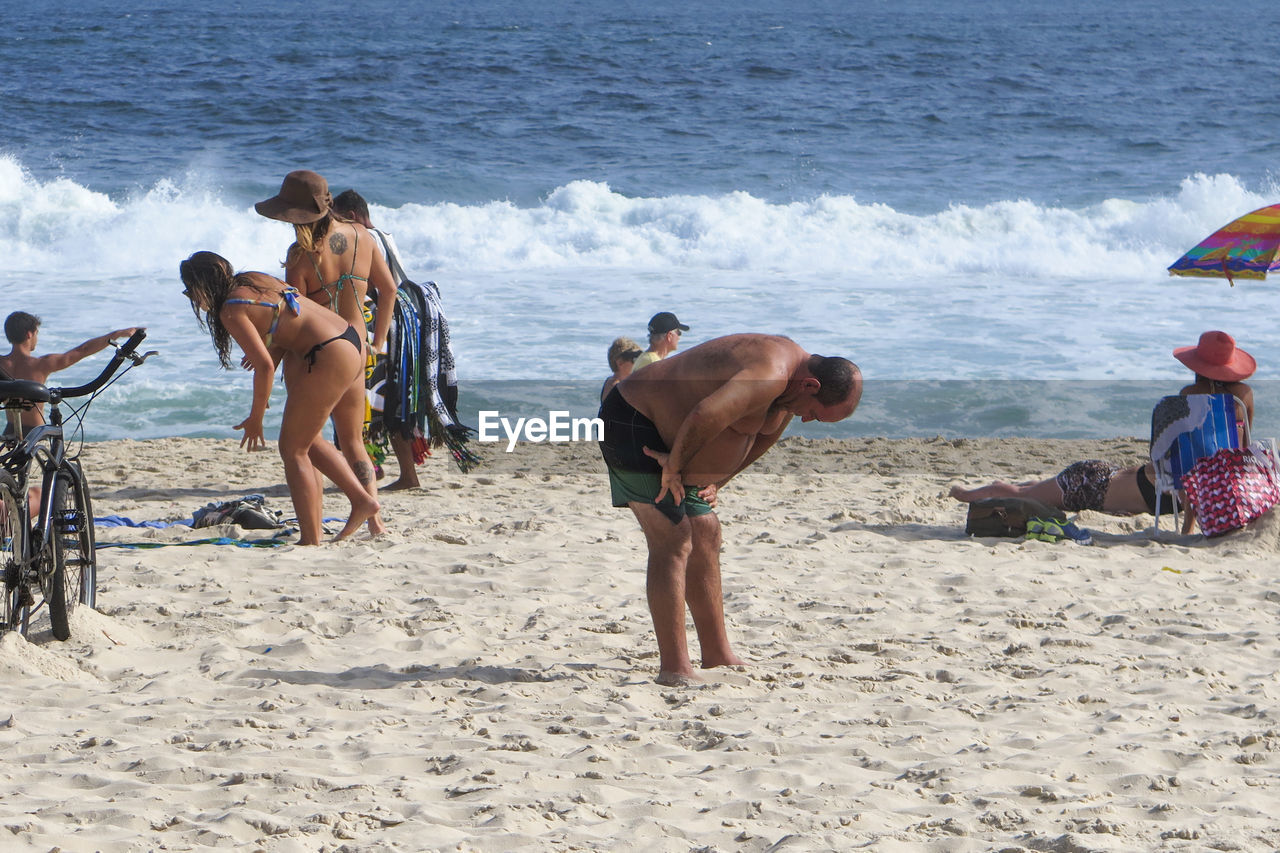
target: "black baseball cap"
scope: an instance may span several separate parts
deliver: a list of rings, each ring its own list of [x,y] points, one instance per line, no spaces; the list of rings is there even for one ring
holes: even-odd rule
[[[675,314],[670,312],[661,312],[654,315],[650,320],[648,324],[648,332],[651,334],[664,334],[677,329],[684,331],[690,330],[689,326],[681,324]]]

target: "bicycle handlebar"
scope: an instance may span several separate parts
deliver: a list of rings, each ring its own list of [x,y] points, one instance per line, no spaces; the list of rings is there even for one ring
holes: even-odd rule
[[[70,387],[49,388],[50,397],[58,400],[86,396],[99,390],[113,375],[126,358],[134,359],[135,363],[140,363],[133,353],[146,337],[146,331],[140,328],[122,345],[118,347],[117,351],[98,377],[83,385]]]
[[[16,399],[34,403],[59,402],[63,399],[87,396],[99,390],[113,375],[126,358],[132,360],[135,364],[140,364],[154,353],[150,352],[142,356],[135,355],[135,350],[146,337],[146,331],[139,329],[123,344],[118,347],[110,362],[106,365],[98,377],[84,385],[69,387],[52,387],[30,380],[8,380],[0,381],[0,401]]]

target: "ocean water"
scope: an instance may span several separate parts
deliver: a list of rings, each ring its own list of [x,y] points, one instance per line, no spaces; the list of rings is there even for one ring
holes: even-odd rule
[[[692,327],[683,345],[742,330],[788,334],[809,350],[854,358],[870,381],[864,406],[845,424],[807,427],[809,435],[1144,435],[1154,398],[1177,390],[1189,375],[1169,354],[1213,327],[1231,332],[1259,361],[1258,380],[1280,378],[1277,283],[1171,279],[1165,268],[1209,232],[1244,212],[1280,200],[1280,102],[1266,96],[1257,69],[1275,66],[1274,41],[1204,39],[1204,6],[1188,2],[793,2],[564,2],[310,3],[281,15],[239,2],[36,2],[9,10],[0,50],[7,73],[0,80],[0,313],[23,309],[43,316],[42,349],[54,352],[115,327],[145,323],[158,356],[101,395],[84,425],[89,439],[228,434],[248,409],[248,376],[221,371],[181,292],[176,265],[196,249],[219,251],[240,268],[278,273],[292,230],[252,211],[295,167],[319,170],[337,191],[355,186],[372,202],[374,222],[394,233],[411,276],[440,283],[458,357],[465,420],[492,406],[514,417],[591,410],[613,336],[642,338],[649,315],[671,309]],[[1267,33],[1280,17],[1274,4],[1243,0],[1230,17]],[[1280,429],[1259,385],[1259,432]],[[66,371],[68,383],[96,374],[102,355]]]

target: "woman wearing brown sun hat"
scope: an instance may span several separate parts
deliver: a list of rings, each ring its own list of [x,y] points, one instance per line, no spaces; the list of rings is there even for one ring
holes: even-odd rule
[[[265,217],[294,225],[295,242],[289,247],[284,264],[286,281],[306,296],[339,314],[358,330],[366,330],[365,302],[371,284],[378,301],[373,314],[373,353],[384,350],[395,306],[397,287],[384,258],[375,248],[375,238],[360,224],[335,216],[327,180],[312,170],[296,170],[285,176],[278,194],[255,204],[256,211]],[[364,441],[367,405],[364,374],[358,376],[332,412],[340,450],[370,494],[376,497],[376,475]],[[369,519],[369,533],[376,535],[386,530],[380,515]],[[364,355],[369,359],[368,343]]]

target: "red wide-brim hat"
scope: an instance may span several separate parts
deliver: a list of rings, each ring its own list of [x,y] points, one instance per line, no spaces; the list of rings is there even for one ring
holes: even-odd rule
[[[1177,348],[1173,352],[1174,357],[1198,374],[1207,378],[1227,382],[1241,381],[1252,375],[1256,369],[1256,361],[1249,353],[1237,347],[1233,338],[1223,331],[1210,331],[1202,334],[1197,345]]]

